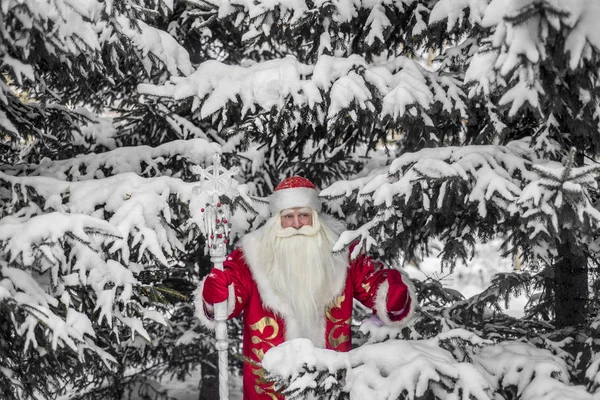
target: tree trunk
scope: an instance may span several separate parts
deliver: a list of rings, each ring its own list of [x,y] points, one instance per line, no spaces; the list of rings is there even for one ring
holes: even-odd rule
[[[559,256],[555,265],[554,278],[556,321],[556,328],[562,328],[568,326],[576,326],[582,324],[586,318],[586,314],[588,294],[588,267],[587,258],[584,252],[571,239],[563,237],[563,241],[558,247]]]
[[[218,370],[214,370],[218,365],[218,356],[216,351],[207,354],[207,360],[202,365],[202,376],[199,385],[199,396],[198,400],[219,400],[219,393]]]

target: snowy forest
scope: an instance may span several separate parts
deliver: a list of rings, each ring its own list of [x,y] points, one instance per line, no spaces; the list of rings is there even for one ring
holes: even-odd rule
[[[282,179],[298,173],[318,185],[326,210],[348,224],[334,250],[344,250],[354,242],[391,268],[403,269],[433,255],[439,260],[439,271],[415,282],[419,302],[413,324],[400,330],[380,325],[357,303],[352,322],[355,348],[346,354],[315,348],[309,340],[295,339],[265,353],[262,368],[286,398],[353,399],[600,400],[600,325],[598,260],[600,249],[600,29],[599,0],[121,0],[1,0],[0,13],[0,398],[8,400],[180,399],[165,389],[164,381],[184,381],[197,370],[200,399],[215,399],[217,368],[214,337],[194,316],[192,292],[212,267],[198,219],[207,198],[196,172],[219,158],[226,168],[237,168],[235,194],[223,198],[231,209],[232,249],[238,237],[260,225],[268,215],[265,199]],[[440,278],[476,257],[481,246],[499,242],[498,251],[511,264],[510,270],[483,272],[490,275],[488,288],[466,296]],[[240,321],[228,322],[230,375],[241,373]],[[518,317],[505,312],[514,298],[526,298],[525,308]]]

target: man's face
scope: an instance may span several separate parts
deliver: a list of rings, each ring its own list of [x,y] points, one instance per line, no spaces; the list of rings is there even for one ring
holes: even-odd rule
[[[281,223],[282,228],[286,228],[291,227],[298,229],[304,226],[312,226],[313,222],[312,209],[308,207],[298,207],[280,211]]]

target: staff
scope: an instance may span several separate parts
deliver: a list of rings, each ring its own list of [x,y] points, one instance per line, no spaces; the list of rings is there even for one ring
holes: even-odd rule
[[[202,209],[202,218],[200,228],[206,240],[207,246],[214,268],[223,270],[223,263],[227,254],[230,232],[230,222],[231,210],[228,204],[222,204],[220,196],[224,195],[232,199],[239,194],[233,188],[234,183],[232,176],[238,173],[238,168],[234,167],[230,171],[220,165],[220,154],[214,154],[213,159],[213,165],[205,169],[197,166],[192,167],[193,172],[200,175],[200,186],[194,188],[194,193],[204,193],[212,195],[212,201]],[[228,400],[229,396],[228,377],[228,342],[226,321],[227,317],[227,300],[214,305],[214,317],[216,324],[215,332],[216,336],[216,348],[218,352],[219,384],[219,400]]]

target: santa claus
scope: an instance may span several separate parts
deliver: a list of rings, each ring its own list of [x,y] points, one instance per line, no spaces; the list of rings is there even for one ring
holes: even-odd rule
[[[349,251],[333,254],[332,249],[344,227],[338,220],[320,212],[321,206],[316,187],[306,178],[295,176],[286,179],[279,184],[270,198],[271,217],[263,226],[241,238],[239,247],[226,258],[223,271],[215,269],[203,280],[196,292],[196,314],[206,326],[214,329],[213,305],[228,300],[229,319],[243,314],[243,354],[250,362],[245,363],[243,372],[244,400],[271,400],[284,398],[262,379],[265,375],[259,363],[267,351],[287,340],[297,338],[310,338],[316,346],[339,351],[351,350],[351,332],[352,304],[354,298],[370,308],[385,324],[403,326],[409,321],[417,303],[411,283],[396,270],[383,268],[381,264],[364,254],[349,260]]]

